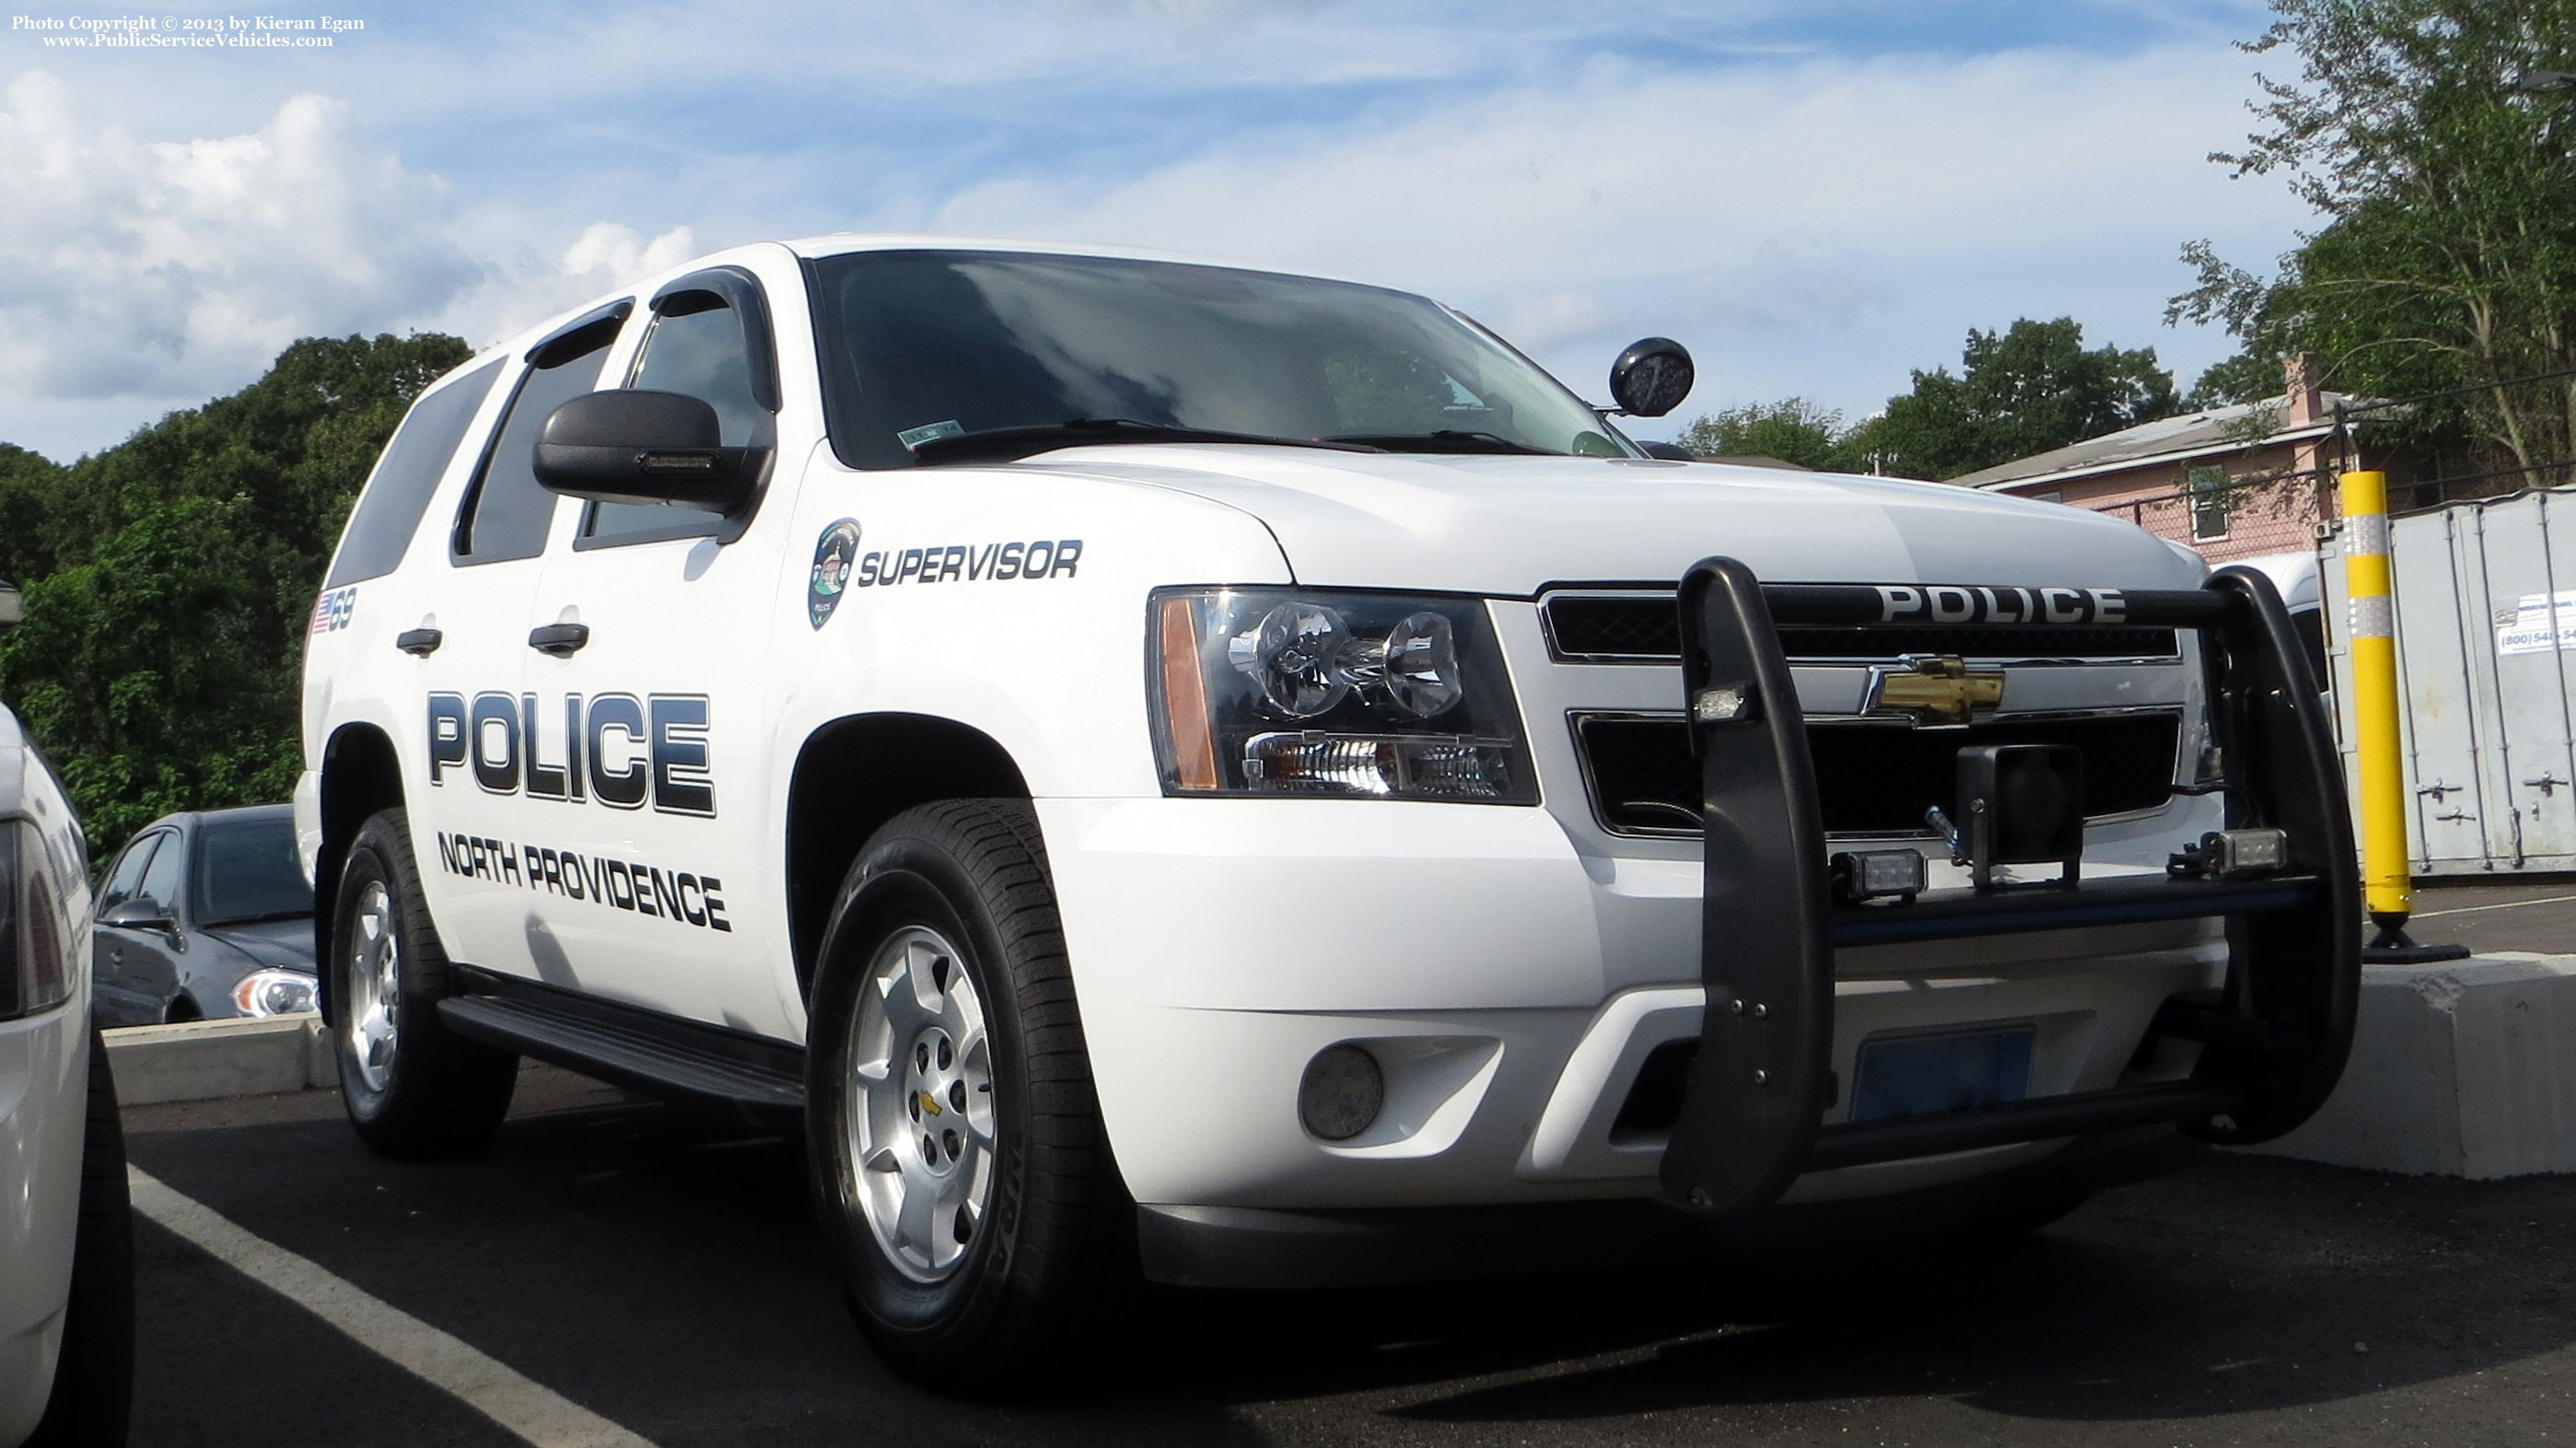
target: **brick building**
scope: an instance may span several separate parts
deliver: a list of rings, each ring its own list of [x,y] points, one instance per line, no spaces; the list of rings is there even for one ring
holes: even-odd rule
[[[2334,515],[2334,480],[2341,462],[2335,437],[2335,407],[2360,401],[2316,388],[2304,356],[2290,358],[2282,396],[2162,419],[1952,479],[1962,485],[2118,514],[2162,536],[2191,545],[2213,563],[2314,547],[2317,526]]]

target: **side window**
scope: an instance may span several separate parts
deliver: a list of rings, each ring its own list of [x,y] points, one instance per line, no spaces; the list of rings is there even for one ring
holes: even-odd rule
[[[541,349],[524,374],[470,491],[455,535],[453,557],[457,563],[477,563],[533,557],[542,553],[558,496],[540,487],[533,473],[533,447],[544,420],[566,400],[596,388],[615,327],[598,328],[597,344],[557,353]]]
[[[502,367],[496,360],[417,401],[396,431],[363,490],[344,533],[325,584],[325,590],[389,574],[399,566],[431,496]]]
[[[635,389],[682,393],[707,401],[718,415],[722,446],[768,446],[774,439],[774,423],[754,379],[768,349],[761,347],[756,361],[753,331],[760,328],[765,343],[766,318],[745,314],[713,291],[683,290],[660,299],[627,385]],[[713,514],[665,505],[600,503],[592,504],[583,532],[589,540],[638,540],[712,531],[719,521]]]
[[[2229,477],[2221,467],[2193,467],[2188,472],[2191,513],[2192,537],[2194,541],[2224,540],[2229,536],[2231,507]]]
[[[157,846],[168,837],[164,831],[143,835],[130,843],[119,857],[99,895],[95,908],[101,912],[134,895]]]
[[[144,872],[136,893],[137,898],[148,898],[175,915],[179,901],[181,866],[185,851],[177,846],[176,837],[165,835]]]
[[[750,354],[742,319],[724,300],[709,292],[685,292],[669,298],[658,307],[629,384],[635,389],[677,392],[705,399],[718,412],[722,445],[751,446],[768,415],[754,398]]]

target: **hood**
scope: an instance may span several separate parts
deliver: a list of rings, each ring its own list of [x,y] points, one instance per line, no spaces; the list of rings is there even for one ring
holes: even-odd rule
[[[201,934],[242,954],[253,962],[251,969],[292,969],[310,974],[315,972],[313,924],[309,916],[284,919],[225,923],[201,928]]]
[[[1715,553],[1737,557],[1767,581],[2008,583],[2037,586],[2196,588],[2203,572],[2195,557],[2124,521],[2081,510],[1935,483],[1645,459],[1370,454],[1278,447],[1159,444],[1067,450],[1016,464],[1176,490],[1241,509],[1270,527],[1300,584],[1527,596],[1552,583],[1673,582],[1696,560]]]

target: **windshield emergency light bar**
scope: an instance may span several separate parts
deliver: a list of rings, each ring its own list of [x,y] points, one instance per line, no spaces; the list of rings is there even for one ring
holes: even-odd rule
[[[2276,591],[2259,571],[2226,567],[2195,590],[1920,584],[1762,584],[1742,562],[1714,556],[1691,567],[1679,592],[1684,700],[1703,790],[1703,1032],[1661,1171],[1667,1196],[1709,1220],[1733,1220],[1772,1204],[1801,1173],[2163,1123],[2215,1143],[2269,1141],[2303,1122],[2331,1092],[2350,1048],[2358,989],[2362,911],[2350,822],[2321,699]],[[2262,851],[2186,853],[2169,876],[2080,877],[2080,828],[2057,881],[2025,886],[1994,880],[1989,861],[1970,860],[1976,885],[1956,890],[1854,889],[1856,861],[1828,854],[1804,720],[1777,630],[1781,625],[1949,628],[1964,624],[2045,629],[2113,624],[2191,629],[2198,635],[2227,833],[2263,844]],[[2165,1001],[2149,1034],[2202,1044],[2189,1078],[1920,1115],[1825,1123],[1832,1087],[1835,949],[2179,919],[2223,919],[2228,956],[2225,985]],[[2051,854],[2064,810],[2043,802],[2026,824],[2041,837],[2021,855]],[[1996,761],[1970,761],[1962,778],[1991,777]],[[2024,792],[2053,800],[2061,784]]]

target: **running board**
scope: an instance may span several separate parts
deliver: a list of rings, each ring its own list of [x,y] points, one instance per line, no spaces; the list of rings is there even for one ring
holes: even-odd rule
[[[468,992],[439,1001],[439,1017],[455,1033],[649,1095],[733,1107],[764,1116],[801,1114],[806,1103],[802,1049],[784,1043],[688,1021],[479,970],[459,969]]]

